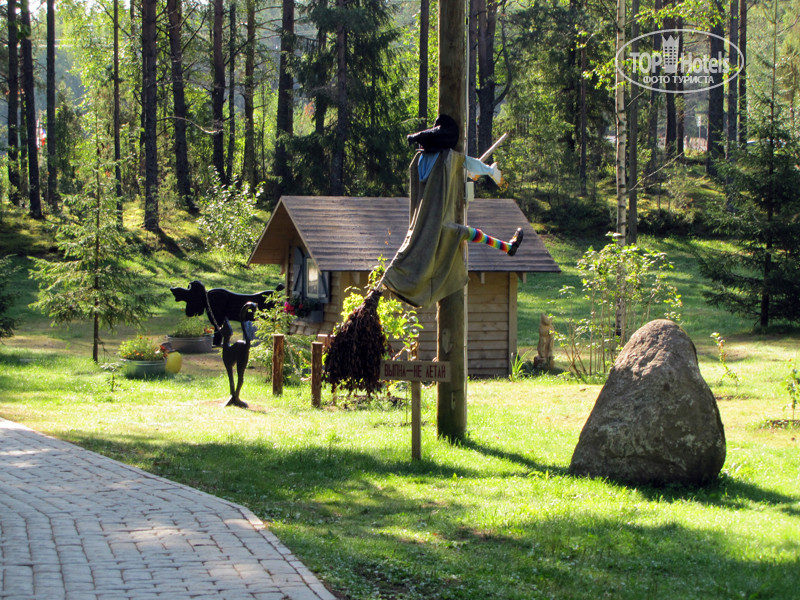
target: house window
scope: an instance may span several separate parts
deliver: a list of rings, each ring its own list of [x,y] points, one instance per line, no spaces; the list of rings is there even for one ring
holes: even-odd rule
[[[324,304],[330,300],[330,273],[319,270],[313,258],[305,253],[301,248],[293,248],[294,278],[292,289],[292,296],[312,300]]]
[[[305,270],[306,280],[305,297],[311,299],[320,301],[324,295],[321,283],[321,278],[315,262],[311,257],[306,257],[305,262]]]

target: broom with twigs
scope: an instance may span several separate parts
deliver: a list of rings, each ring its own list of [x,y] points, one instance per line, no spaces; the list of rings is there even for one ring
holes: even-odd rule
[[[391,355],[391,347],[381,325],[377,310],[382,293],[377,287],[369,291],[363,303],[352,311],[332,340],[324,361],[323,380],[331,384],[334,390],[341,388],[350,393],[363,389],[369,397],[383,386],[380,380],[380,361]]]

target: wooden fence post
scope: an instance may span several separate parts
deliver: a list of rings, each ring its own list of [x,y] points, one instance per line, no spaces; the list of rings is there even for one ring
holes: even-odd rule
[[[272,392],[274,396],[281,396],[283,388],[284,343],[284,334],[273,334],[272,373]]]
[[[421,382],[417,381],[411,381],[411,398],[412,402],[411,407],[412,435],[411,444],[412,456],[412,460],[421,460]]]
[[[319,408],[321,404],[322,374],[322,365],[323,343],[319,342],[312,342],[311,384],[312,404],[315,408]]]

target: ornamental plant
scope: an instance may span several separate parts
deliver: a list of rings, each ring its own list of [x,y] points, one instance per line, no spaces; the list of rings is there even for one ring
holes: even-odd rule
[[[202,337],[213,334],[213,328],[206,320],[204,315],[191,317],[184,316],[168,336],[176,338]]]
[[[290,315],[300,318],[306,317],[314,311],[322,308],[322,304],[319,301],[307,298],[305,299],[297,295],[296,295],[291,298],[286,300],[283,305],[283,310]]]
[[[118,353],[120,357],[125,360],[140,361],[156,361],[166,359],[166,354],[162,349],[160,345],[146,336],[138,335],[137,337],[126,340],[121,343]]]

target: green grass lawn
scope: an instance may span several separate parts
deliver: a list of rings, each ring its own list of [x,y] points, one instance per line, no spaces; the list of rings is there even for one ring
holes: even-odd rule
[[[676,280],[685,302],[685,325],[697,344],[703,374],[717,396],[728,443],[727,459],[719,481],[705,489],[637,488],[567,474],[573,448],[601,387],[552,378],[469,382],[469,437],[456,447],[436,438],[435,387],[423,390],[422,462],[410,461],[410,412],[406,403],[375,402],[368,406],[334,404],[326,391],[323,410],[312,409],[309,386],[287,387],[283,396],[275,399],[257,370],[248,370],[242,395],[252,410],[222,409],[228,386],[219,356],[185,357],[185,369],[173,379],[133,381],[105,373],[90,361],[89,340],[82,327],[49,329],[44,318],[26,313],[16,336],[0,346],[0,415],[158,474],[249,506],[313,570],[342,598],[451,599],[661,599],[796,598],[800,583],[800,459],[797,429],[764,427],[765,421],[791,417],[781,381],[789,358],[799,359],[800,335],[749,334],[749,324],[704,305],[699,297],[702,286],[691,261],[691,241],[653,241],[678,264]],[[555,239],[550,246],[566,272],[560,276],[529,276],[520,293],[520,340],[535,347],[538,315],[563,280],[576,277],[573,265],[583,245]],[[233,269],[221,276],[201,256],[175,259],[156,254],[150,258],[153,274],[166,285],[185,284],[195,276],[219,286],[247,280],[256,289],[278,274]],[[725,378],[709,333],[718,330],[728,339],[728,363],[741,377],[739,386]],[[158,336],[180,309],[168,298],[146,330]],[[126,330],[106,338],[109,355]],[[30,297],[31,286],[19,288]]]

